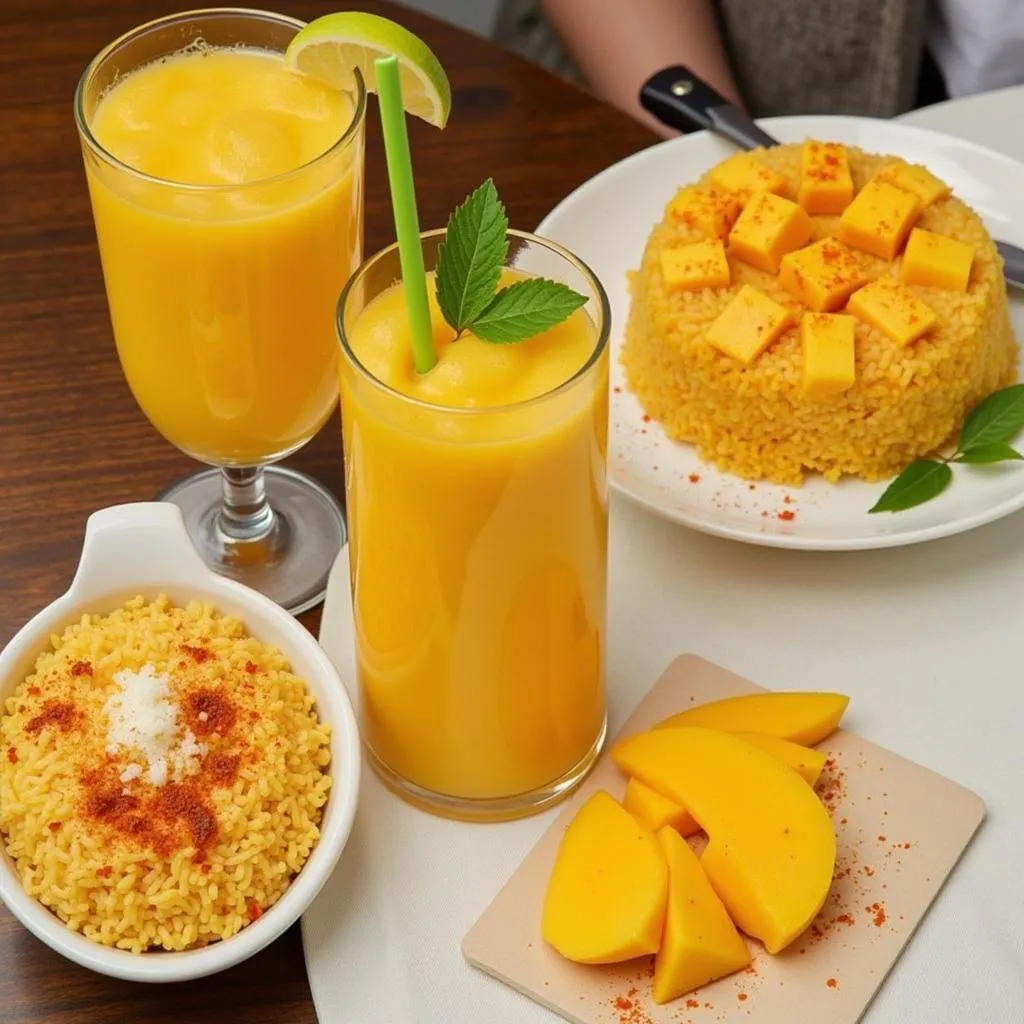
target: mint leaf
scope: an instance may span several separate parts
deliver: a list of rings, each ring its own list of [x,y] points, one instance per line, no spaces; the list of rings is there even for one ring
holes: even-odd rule
[[[978,404],[967,417],[961,430],[958,447],[965,454],[968,450],[994,443],[1008,441],[1024,427],[1024,384],[1018,384],[995,392]]]
[[[482,340],[502,344],[519,342],[545,331],[567,319],[574,311],[586,303],[587,298],[561,283],[542,278],[528,278],[516,282],[500,290],[472,324],[473,333]]]
[[[977,464],[990,464],[1007,461],[1024,459],[1022,455],[1007,443],[1003,442],[994,442],[986,444],[975,445],[960,454],[953,460],[958,463]]]
[[[455,331],[460,332],[469,327],[492,299],[498,286],[508,247],[507,236],[508,220],[492,179],[487,179],[450,215],[444,240],[439,247],[435,279],[438,303],[444,318]]]
[[[952,471],[947,463],[926,459],[919,459],[912,463],[892,481],[875,505],[870,509],[868,513],[893,512],[902,511],[925,503],[942,493],[952,480]]]

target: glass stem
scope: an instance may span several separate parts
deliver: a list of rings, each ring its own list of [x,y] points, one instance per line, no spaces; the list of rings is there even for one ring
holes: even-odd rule
[[[223,504],[220,510],[218,525],[220,530],[228,540],[238,543],[250,543],[268,539],[275,528],[275,515],[267,499],[263,466],[235,468],[222,467]]]

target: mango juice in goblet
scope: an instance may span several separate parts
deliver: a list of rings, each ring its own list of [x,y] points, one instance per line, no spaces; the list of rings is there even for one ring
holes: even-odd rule
[[[144,413],[167,441],[216,470],[187,479],[165,495],[180,504],[194,542],[212,567],[254,586],[295,612],[316,602],[343,537],[343,519],[336,500],[311,480],[289,470],[262,470],[305,444],[330,416],[337,400],[337,353],[332,320],[338,294],[361,259],[364,90],[356,74],[350,94],[286,67],[283,52],[303,23],[264,12],[225,9],[178,14],[141,26],[108,46],[85,70],[76,98],[76,112],[114,336],[126,380]]]
[[[461,818],[510,818],[536,812],[569,792],[595,761],[605,733],[606,469],[608,377],[608,318],[605,294],[589,270],[567,252],[534,236],[511,232],[505,284],[534,270],[567,284],[589,300],[561,324],[518,344],[489,344],[468,333],[456,338],[437,307],[433,275],[428,275],[433,337],[439,361],[430,372],[418,375],[413,366],[397,249],[380,252],[354,275],[339,304],[342,410],[354,617],[364,737],[374,767],[398,794],[435,812]],[[443,231],[422,236],[427,267],[433,269]]]

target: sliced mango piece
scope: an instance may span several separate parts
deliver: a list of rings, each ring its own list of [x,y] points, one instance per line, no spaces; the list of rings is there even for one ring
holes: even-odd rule
[[[656,957],[653,984],[653,997],[656,1003],[663,1004],[694,989],[742,969],[750,963],[750,954],[745,942],[736,929],[725,907],[708,880],[698,858],[676,831],[666,827],[659,831],[657,837],[667,860],[669,876],[669,893],[664,933],[661,947]]]
[[[754,194],[744,208],[729,235],[730,254],[756,268],[777,275],[781,256],[806,244],[811,238],[813,227],[808,214],[799,205],[772,193],[762,191]]]
[[[792,770],[748,742],[716,729],[682,728],[648,730],[615,747],[612,757],[621,769],[672,800],[687,807],[708,834],[709,841],[701,862],[707,876],[738,928],[762,941],[770,954],[783,950],[809,926],[827,898],[834,872],[836,845],[830,816],[813,790]]]
[[[671,827],[682,836],[687,837],[701,831],[701,827],[689,811],[658,793],[635,778],[629,778],[624,801],[625,808],[658,833],[662,827]],[[826,755],[820,751],[777,737],[765,734],[737,731],[736,735],[767,753],[783,764],[794,769],[812,788],[817,782],[825,765]]]
[[[783,177],[769,168],[752,153],[737,153],[712,169],[709,173],[709,179],[713,187],[736,194],[741,200],[746,201],[755,191],[765,191],[781,194],[786,191],[786,183]]]
[[[811,787],[815,786],[820,776],[827,758],[825,753],[790,741],[779,737],[759,733],[735,732],[737,737],[757,747],[777,760],[795,770]]]
[[[739,198],[731,192],[698,186],[688,186],[679,191],[669,205],[669,210],[675,219],[711,239],[723,240],[727,237],[742,208]]]
[[[876,178],[867,183],[842,214],[839,223],[839,238],[843,243],[888,260],[893,260],[901,248],[921,208],[916,195]]]
[[[623,802],[626,810],[656,833],[666,827],[674,829],[682,835],[690,835],[700,830],[699,826],[684,808],[664,797],[635,779],[629,779]]]
[[[801,318],[802,374],[802,396],[813,401],[828,400],[848,390],[856,381],[855,358],[855,321],[853,317],[839,314],[809,313]]]
[[[732,732],[748,732],[780,737],[805,746],[813,746],[829,736],[836,730],[849,702],[849,697],[838,693],[777,691],[746,694],[698,705],[661,721],[654,728],[702,727]]]
[[[898,344],[904,346],[920,338],[938,322],[937,314],[908,288],[888,276],[884,276],[854,293],[848,304],[848,311],[866,323],[880,331]]]
[[[661,266],[665,287],[670,290],[698,290],[704,288],[727,287],[730,283],[730,270],[724,246],[721,241],[705,241],[665,250],[661,254]]]
[[[812,310],[818,312],[830,311],[840,308],[854,291],[868,281],[863,257],[834,238],[829,237],[784,256],[780,262],[779,283]]]
[[[788,309],[750,285],[744,285],[706,332],[707,341],[722,352],[748,365],[792,325],[792,317]]]
[[[801,178],[798,196],[799,203],[809,214],[839,214],[851,203],[854,190],[846,148],[842,144],[807,140],[803,145],[801,164]]]
[[[653,831],[641,823],[605,791],[598,791],[580,808],[564,834],[544,899],[541,930],[544,939],[566,959],[587,964],[613,963],[656,952],[660,946],[666,908],[668,879],[665,857]]]
[[[911,233],[900,266],[901,280],[907,284],[943,288],[963,292],[967,290],[974,254],[973,246],[963,242],[919,228],[914,228]]]
[[[874,180],[889,184],[911,193],[917,198],[921,206],[927,206],[950,193],[949,186],[920,165],[898,161],[889,164],[876,174]]]

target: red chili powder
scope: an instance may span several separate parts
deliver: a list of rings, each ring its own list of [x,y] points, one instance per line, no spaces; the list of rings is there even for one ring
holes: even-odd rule
[[[223,737],[231,730],[237,720],[237,713],[233,702],[221,693],[211,689],[201,689],[187,694],[185,709],[190,728],[197,737],[203,737],[218,733]]]
[[[27,723],[24,730],[31,735],[38,734],[43,728],[49,725],[53,725],[64,732],[69,731],[78,721],[81,716],[80,711],[71,703],[50,699],[45,702],[41,712]]]
[[[93,668],[90,662],[81,660],[75,662],[71,667],[70,672],[73,677],[79,677],[84,675],[93,676]]]
[[[828,978],[826,984],[829,988],[836,989],[838,988],[838,984],[837,979],[833,978]]]
[[[8,760],[11,764],[15,764],[18,760],[17,755],[17,750],[12,746],[7,749],[6,755]]]
[[[197,663],[201,664],[213,658],[214,656],[213,652],[204,647],[182,644],[180,649],[194,659]]]

